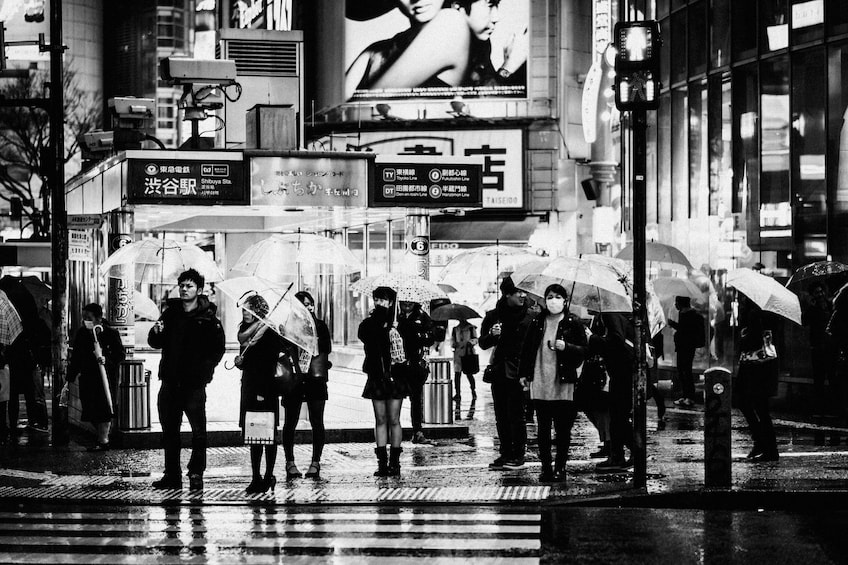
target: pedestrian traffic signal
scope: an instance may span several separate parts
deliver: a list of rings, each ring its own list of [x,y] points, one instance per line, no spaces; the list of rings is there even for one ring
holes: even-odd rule
[[[639,21],[637,22],[620,22],[615,25],[616,56],[615,61],[615,105],[621,111],[657,109],[659,105],[660,48],[661,40],[658,23],[654,21]]]

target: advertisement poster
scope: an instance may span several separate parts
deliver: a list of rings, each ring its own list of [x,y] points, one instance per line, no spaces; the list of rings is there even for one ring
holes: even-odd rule
[[[459,0],[449,3],[439,0],[385,0],[370,2],[347,0],[345,15],[345,98],[350,101],[429,98],[524,98],[527,94],[527,62],[530,38],[528,31],[530,0],[505,0],[497,4],[482,0]]]

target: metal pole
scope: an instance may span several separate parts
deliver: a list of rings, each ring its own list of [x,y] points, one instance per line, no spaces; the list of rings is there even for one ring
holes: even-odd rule
[[[646,313],[646,239],[645,235],[646,221],[646,142],[647,117],[645,110],[633,110],[631,114],[631,124],[633,136],[632,189],[633,221],[633,313],[635,330],[634,343],[636,362],[636,378],[634,382],[634,408],[633,412],[634,428],[634,451],[632,455],[634,464],[634,487],[645,488],[647,479],[646,429],[646,388],[647,382],[645,348],[644,344]]]
[[[63,55],[64,47],[62,41],[62,0],[50,0],[50,99],[49,106],[50,132],[50,145],[53,162],[49,180],[49,187],[51,194],[51,217],[52,323],[52,359],[53,367],[52,392],[53,396],[52,409],[53,428],[52,433],[53,445],[63,445],[69,441],[67,412],[59,407],[59,395],[64,384],[68,349],[67,306],[67,280],[68,246],[67,220],[64,189],[64,144]]]

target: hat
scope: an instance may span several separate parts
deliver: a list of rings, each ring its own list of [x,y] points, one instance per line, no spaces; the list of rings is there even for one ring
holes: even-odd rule
[[[392,288],[384,286],[379,286],[374,289],[371,296],[375,299],[387,299],[391,301],[394,301],[397,295],[397,294]]]
[[[689,296],[676,296],[675,299],[675,304],[684,307],[689,307],[691,304],[691,300]]]
[[[366,21],[383,15],[396,7],[394,0],[347,0],[345,8],[345,17],[355,21]]]
[[[503,295],[510,295],[514,293],[518,290],[510,276],[506,276],[502,281],[500,285],[500,289]]]

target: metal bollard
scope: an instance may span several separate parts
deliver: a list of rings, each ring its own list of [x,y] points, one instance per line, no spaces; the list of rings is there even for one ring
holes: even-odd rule
[[[424,386],[424,423],[431,424],[453,424],[452,387],[451,358],[431,358],[429,363],[430,375]]]
[[[705,383],[704,387],[705,395],[704,437],[705,463],[705,487],[730,487],[732,482],[731,423],[731,371],[722,367],[713,367],[704,372]]]
[[[149,429],[151,424],[150,403],[150,390],[149,373],[145,372],[143,362],[139,360],[126,360],[119,365],[118,394],[117,412],[119,430],[132,430]]]

